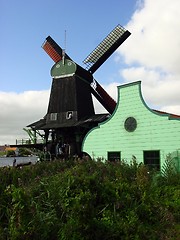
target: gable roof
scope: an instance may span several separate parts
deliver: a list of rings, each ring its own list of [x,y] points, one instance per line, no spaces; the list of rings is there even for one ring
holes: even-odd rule
[[[165,115],[169,116],[169,119],[180,119],[180,115],[172,114],[173,113],[169,113],[162,111],[153,109],[151,110],[161,115]]]

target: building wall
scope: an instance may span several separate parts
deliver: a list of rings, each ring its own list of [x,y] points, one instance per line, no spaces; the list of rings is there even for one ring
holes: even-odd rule
[[[83,143],[82,151],[86,152],[93,158],[102,158],[107,159],[107,151],[121,151],[121,159],[131,161],[134,154],[138,162],[143,162],[143,151],[150,150],[160,150],[160,155],[161,167],[166,159],[167,154],[180,149],[180,119],[170,119],[168,114],[159,114],[148,108],[143,99],[141,93],[141,81],[128,84],[118,87],[118,102],[115,110],[112,116],[107,121],[102,123],[97,127],[91,130],[86,136]],[[126,131],[124,127],[124,122],[129,117],[134,117],[137,122],[137,127],[135,131],[131,132]]]

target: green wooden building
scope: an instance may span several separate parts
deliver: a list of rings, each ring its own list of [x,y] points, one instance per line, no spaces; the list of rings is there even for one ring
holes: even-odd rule
[[[109,119],[101,123],[96,127],[90,130],[85,136],[82,147],[82,151],[88,153],[93,159],[102,158],[112,161],[117,160],[123,160],[130,162],[133,158],[137,159],[137,162],[142,162],[160,170],[163,165],[168,154],[171,154],[175,161],[177,167],[180,168],[179,164],[180,156],[180,116],[175,115],[150,109],[143,99],[141,91],[141,81],[126,84],[118,87],[118,102],[115,110]]]

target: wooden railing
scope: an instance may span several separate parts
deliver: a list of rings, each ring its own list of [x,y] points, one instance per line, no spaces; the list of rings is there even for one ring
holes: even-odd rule
[[[31,139],[16,139],[16,145],[25,145],[29,144],[27,145],[32,144],[39,144],[44,143],[44,139],[37,139],[32,141]]]

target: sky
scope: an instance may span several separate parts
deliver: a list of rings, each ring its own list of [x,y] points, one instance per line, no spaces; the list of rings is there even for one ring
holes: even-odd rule
[[[49,34],[62,48],[66,48],[67,54],[79,65],[83,66],[83,61],[87,56],[109,33],[118,23],[131,32],[131,35],[105,63],[94,73],[94,77],[107,91],[117,101],[117,86],[134,81],[142,81],[142,94],[147,105],[151,108],[180,115],[180,35],[178,31],[180,28],[180,0],[114,0],[110,1],[98,0],[93,0],[89,1],[85,0],[68,1],[52,0],[33,0],[29,1],[19,0],[0,0],[0,27],[1,31],[0,44],[0,145],[9,144],[15,144],[16,139],[29,138],[23,129],[29,124],[38,120],[44,117],[47,111],[49,97],[52,80],[50,74],[50,70],[54,63],[50,57],[45,53],[41,46]],[[96,113],[106,112],[95,100]]]

